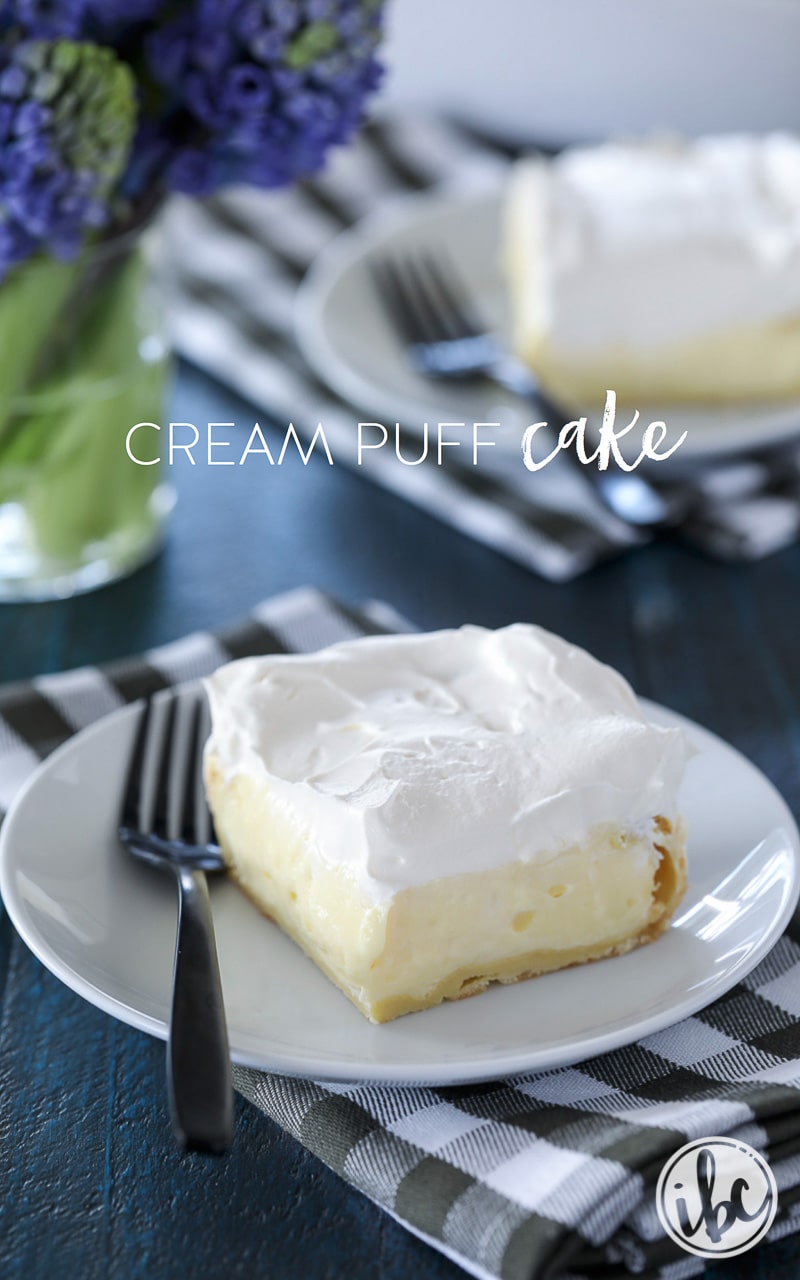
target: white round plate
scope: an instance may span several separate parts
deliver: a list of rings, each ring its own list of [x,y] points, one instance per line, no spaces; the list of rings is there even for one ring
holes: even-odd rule
[[[773,944],[785,926],[798,896],[798,832],[788,809],[774,788],[750,762],[713,735],[669,712],[652,707],[658,722],[686,726],[698,753],[689,763],[682,800],[690,831],[690,889],[675,923],[656,943],[628,955],[488,991],[478,997],[406,1016],[384,1026],[372,1026],[279,929],[261,915],[231,881],[212,882],[212,900],[232,1055],[236,1061],[269,1070],[329,1080],[443,1084],[473,1081],[562,1065],[624,1045],[698,1010],[739,982]],[[88,1001],[128,1023],[160,1037],[166,1036],[176,922],[176,893],[168,876],[134,862],[117,843],[115,826],[135,724],[135,708],[123,708],[75,737],[42,765],[13,806],[0,839],[0,891],[14,923],[29,947],[54,974]]]
[[[507,337],[510,327],[506,292],[500,270],[501,194],[495,189],[446,194],[405,196],[388,203],[379,212],[333,240],[317,258],[298,293],[296,335],[308,363],[334,391],[357,406],[362,421],[372,417],[392,429],[395,421],[411,432],[422,432],[424,422],[502,422],[503,430],[497,438],[517,450],[532,410],[489,383],[467,387],[428,380],[411,369],[371,278],[370,263],[389,255],[413,251],[445,251],[489,326]],[[659,462],[660,470],[703,458],[766,447],[800,435],[800,402],[710,408],[638,404],[642,428],[652,421],[666,421],[668,432],[663,449],[687,432],[686,439],[669,463]],[[564,421],[587,412],[578,402],[564,409]],[[640,447],[641,435],[637,428],[631,435]],[[590,423],[599,416],[589,413]]]

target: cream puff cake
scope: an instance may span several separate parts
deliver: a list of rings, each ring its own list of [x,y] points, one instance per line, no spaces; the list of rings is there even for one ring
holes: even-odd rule
[[[650,403],[708,403],[771,401],[800,396],[800,140],[787,133],[761,135],[718,135],[687,141],[620,142],[567,150],[553,158],[527,158],[513,167],[505,203],[503,256],[511,303],[514,347],[553,397],[568,406],[602,404],[609,388],[620,400],[640,406]]]
[[[667,926],[686,888],[685,832],[677,798],[688,750],[682,731],[653,724],[622,677],[583,651],[535,626],[518,624],[494,631],[475,626],[432,633],[370,637],[342,643],[313,654],[244,658],[222,667],[207,682],[213,722],[205,757],[206,791],[229,870],[252,901],[288,934],[369,1019],[377,1022],[570,965],[618,955],[655,939]]]

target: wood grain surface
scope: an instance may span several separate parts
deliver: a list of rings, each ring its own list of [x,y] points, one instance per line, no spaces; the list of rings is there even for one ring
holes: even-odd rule
[[[568,586],[549,585],[341,468],[313,458],[309,465],[174,468],[180,497],[164,554],[130,579],[90,596],[52,604],[0,607],[0,680],[17,679],[130,654],[197,628],[229,623],[267,595],[296,586],[314,584],[351,602],[382,597],[422,627],[532,620],[586,647],[630,678],[638,692],[681,711],[728,739],[758,764],[800,814],[800,547],[753,566],[733,567],[707,562],[679,545],[660,544],[631,554]],[[108,1277],[145,1277],[149,1280],[244,1277],[278,1280],[453,1280],[464,1273],[357,1194],[252,1108],[239,1104],[235,1149],[225,1160],[178,1156],[172,1144],[165,1101],[163,1045],[110,1019],[69,992],[30,955],[3,914],[0,925],[0,1272],[1,1280],[91,1280]],[[257,415],[198,372],[183,368],[172,396],[173,418],[190,421],[235,421],[248,433]],[[779,1280],[800,1274],[800,1240],[789,1239],[714,1269],[728,1280]]]

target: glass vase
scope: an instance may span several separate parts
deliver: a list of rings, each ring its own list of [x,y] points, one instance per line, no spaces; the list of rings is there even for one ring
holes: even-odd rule
[[[100,586],[132,571],[157,551],[173,494],[159,479],[159,465],[137,466],[124,448],[128,431],[138,421],[159,422],[169,362],[155,292],[140,246],[134,238],[104,243],[86,251],[71,264],[37,258],[12,271],[0,287],[0,601],[63,597]],[[142,436],[157,439],[157,432],[141,432]]]

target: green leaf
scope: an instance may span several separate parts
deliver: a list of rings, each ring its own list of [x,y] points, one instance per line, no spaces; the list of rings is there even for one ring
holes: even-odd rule
[[[0,501],[12,499],[23,502],[39,553],[61,562],[78,556],[86,545],[146,524],[149,519],[147,506],[159,469],[135,465],[125,453],[125,435],[137,420],[159,420],[166,369],[163,360],[148,364],[139,355],[141,333],[139,316],[142,264],[134,252],[107,271],[76,317],[74,332],[59,348],[59,358],[33,394],[8,407],[5,436],[0,435]],[[46,296],[46,279],[51,272],[58,273],[60,264],[45,262],[36,274],[38,288],[31,294]],[[5,317],[6,285],[0,292],[0,327]]]
[[[284,60],[290,68],[297,70],[303,69],[336,47],[339,39],[338,32],[334,24],[322,21],[309,24],[300,33],[285,49]]]
[[[2,445],[3,427],[14,403],[28,387],[43,346],[48,340],[82,268],[80,263],[60,263],[38,256],[11,273],[0,288],[0,417],[0,446]]]
[[[128,160],[137,120],[136,90],[133,72],[110,48],[66,40],[28,42],[17,50],[16,61],[30,73],[29,95],[48,107],[56,155],[73,169],[91,173],[95,179],[95,193],[98,199],[106,199],[123,172]]]

